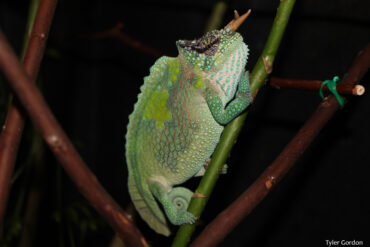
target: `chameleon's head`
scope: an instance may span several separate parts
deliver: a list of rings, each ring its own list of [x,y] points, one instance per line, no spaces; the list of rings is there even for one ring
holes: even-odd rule
[[[214,30],[207,33],[199,39],[191,40],[180,40],[176,42],[177,47],[179,51],[180,56],[183,56],[186,60],[188,64],[195,68],[205,71],[209,69],[216,69],[224,63],[228,57],[235,52],[237,52],[240,47],[244,45],[242,36],[239,33],[231,31],[227,26],[220,30]]]

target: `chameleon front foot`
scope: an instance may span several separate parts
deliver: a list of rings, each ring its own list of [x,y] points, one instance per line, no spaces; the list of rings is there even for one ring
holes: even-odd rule
[[[224,125],[228,124],[232,120],[244,111],[249,104],[252,100],[249,83],[249,75],[248,70],[242,74],[239,84],[238,90],[235,97],[226,107],[223,105],[221,97],[216,93],[209,90],[205,90],[205,98],[213,117],[219,124]]]

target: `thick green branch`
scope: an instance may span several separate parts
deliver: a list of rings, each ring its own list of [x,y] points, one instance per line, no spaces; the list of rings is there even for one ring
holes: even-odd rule
[[[223,165],[226,161],[241,129],[247,114],[247,112],[245,112],[226,126],[219,143],[214,153],[210,164],[196,191],[196,193],[204,197],[196,197],[192,199],[188,209],[188,211],[199,217],[203,211],[215,185],[219,175],[219,172]],[[272,70],[272,65],[282,38],[295,2],[295,0],[283,0],[280,4],[270,33],[264,49],[253,70],[250,77],[252,93],[254,96],[258,91],[258,90],[264,83],[268,75]],[[182,225],[178,231],[173,244],[174,247],[187,246],[195,229],[195,225]]]

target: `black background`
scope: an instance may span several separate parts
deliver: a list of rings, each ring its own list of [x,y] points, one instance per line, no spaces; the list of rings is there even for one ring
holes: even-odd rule
[[[48,45],[42,68],[42,90],[49,105],[67,133],[73,140],[82,156],[104,187],[124,209],[129,202],[126,184],[127,172],[124,159],[124,138],[127,123],[141,85],[155,59],[113,39],[82,39],[79,35],[106,30],[114,26],[121,20],[124,24],[124,32],[135,39],[166,53],[177,54],[175,41],[181,39],[192,39],[201,36],[214,2],[210,1],[82,1],[62,0],[57,7]],[[280,184],[225,240],[221,246],[325,246],[325,240],[364,240],[364,246],[370,246],[369,180],[370,150],[370,97],[367,91],[363,97],[352,97],[344,109],[339,111]],[[335,75],[343,76],[349,68],[357,54],[370,40],[370,2],[366,0],[303,0],[297,2],[277,57],[272,75],[280,77],[321,80],[330,79]],[[206,224],[242,193],[277,156],[313,112],[321,100],[318,93],[287,89],[274,89],[264,85],[251,108],[248,119],[228,162],[228,175],[222,176],[202,218],[202,223]],[[253,13],[239,29],[250,49],[250,56],[246,69],[251,70],[262,50],[270,29],[279,1],[257,0],[244,1],[234,0],[230,4],[224,24],[233,18],[233,8],[242,13],[251,8]],[[50,215],[55,209],[55,185],[57,164],[49,152],[48,163],[46,195],[43,199],[35,246],[60,246],[61,240],[58,236],[58,227]],[[0,0],[0,26],[16,50],[20,52],[27,13],[28,1],[14,0]],[[114,233],[105,225],[98,231],[87,236],[85,246],[107,246]],[[63,205],[84,200],[66,174],[63,174]],[[138,218],[137,225],[153,246],[170,246],[171,239],[156,235]],[[188,185],[194,189],[200,179],[195,179]],[[368,74],[362,81],[366,88],[370,78]],[[28,143],[24,139],[21,150],[26,150]],[[2,80],[1,90],[7,89]],[[64,246],[69,246],[69,242],[65,240]],[[12,198],[17,196],[13,189]]]

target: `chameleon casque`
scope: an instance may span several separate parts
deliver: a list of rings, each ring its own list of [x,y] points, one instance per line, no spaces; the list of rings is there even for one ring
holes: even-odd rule
[[[129,192],[136,208],[141,216],[156,232],[168,236],[170,232],[165,215],[173,225],[193,224],[197,218],[186,209],[194,192],[184,187],[172,187],[184,182],[190,178],[204,173],[204,166],[214,151],[225,125],[237,116],[248,106],[252,99],[249,87],[248,71],[244,69],[248,55],[248,49],[240,34],[230,30],[227,25],[224,29],[209,32],[200,38],[193,40],[180,40],[175,43],[179,53],[178,57],[173,58],[164,56],[158,59],[150,69],[150,75],[146,77],[133,112],[129,117],[128,130],[126,136],[126,155],[129,174],[128,181]]]

